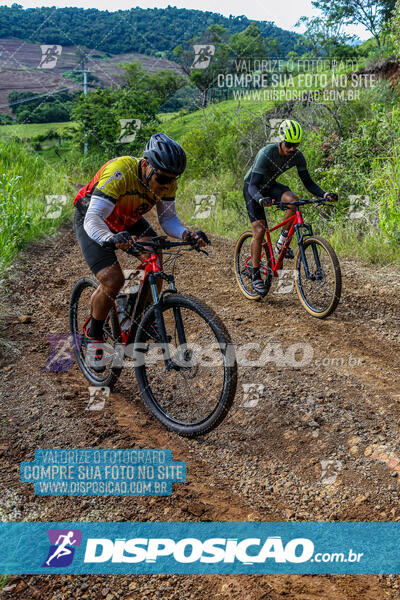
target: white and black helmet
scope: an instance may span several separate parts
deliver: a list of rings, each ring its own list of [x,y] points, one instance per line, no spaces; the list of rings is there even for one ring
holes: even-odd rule
[[[145,147],[143,154],[144,158],[146,158],[154,169],[162,170],[175,175],[179,175],[184,172],[186,165],[186,156],[185,152],[178,142],[177,142],[164,133],[157,133],[152,135]]]

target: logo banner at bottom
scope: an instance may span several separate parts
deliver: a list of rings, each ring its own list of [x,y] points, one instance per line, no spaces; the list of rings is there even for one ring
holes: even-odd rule
[[[345,523],[271,522],[243,523],[129,522],[114,523],[106,522],[73,522],[69,523],[22,522],[0,524],[0,573],[7,574],[278,574],[400,574],[400,554],[399,549],[400,523]]]

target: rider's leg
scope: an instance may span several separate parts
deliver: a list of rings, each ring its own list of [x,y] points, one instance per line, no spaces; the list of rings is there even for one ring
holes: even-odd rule
[[[252,222],[252,228],[253,236],[250,248],[251,252],[252,264],[254,269],[259,269],[260,265],[261,254],[262,246],[266,229],[266,220],[258,220]]]
[[[253,236],[250,249],[251,253],[253,267],[252,276],[252,287],[255,292],[264,297],[268,291],[262,278],[260,270],[260,264],[262,245],[266,228],[266,221],[264,220],[252,221]]]
[[[259,295],[264,296],[268,291],[261,276],[260,269],[261,250],[266,228],[265,209],[259,205],[251,196],[248,192],[248,185],[245,181],[243,192],[247,210],[252,227],[252,239],[250,248],[251,258],[253,266],[252,275],[252,288]]]
[[[275,248],[275,255],[279,255],[279,254],[288,234],[291,225],[289,224],[282,230],[281,234],[276,243]],[[288,190],[282,194],[281,198],[281,202],[289,204],[298,200],[298,197],[294,193]],[[296,215],[296,206],[288,207],[288,208],[285,212],[283,220],[286,220]],[[286,258],[294,258],[294,254],[290,247],[286,252]]]
[[[281,198],[281,202],[289,204],[298,200],[298,196],[291,191],[290,190],[283,193]],[[296,207],[294,206],[292,207],[288,207],[286,211],[285,212],[283,220],[286,220],[292,217],[296,214]],[[286,226],[287,227],[286,231],[288,231],[290,227]]]
[[[123,273],[120,264],[116,263],[112,265],[104,268],[97,273],[96,276],[100,283],[98,287],[92,295],[91,300],[91,311],[92,319],[90,333],[90,337],[97,337],[101,335],[103,323],[118,293],[123,286],[125,281]]]

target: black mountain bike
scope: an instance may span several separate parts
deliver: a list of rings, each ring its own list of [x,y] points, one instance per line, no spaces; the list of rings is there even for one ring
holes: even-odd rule
[[[124,368],[133,367],[140,393],[148,409],[167,428],[182,436],[193,437],[207,433],[219,425],[228,413],[235,395],[237,382],[237,367],[235,351],[228,332],[218,315],[204,303],[193,297],[178,293],[175,286],[174,273],[175,263],[184,246],[193,246],[193,242],[171,241],[162,236],[158,236],[149,241],[134,243],[129,253],[134,255],[151,250],[151,255],[137,267],[136,272],[142,271],[143,277],[137,292],[131,292],[124,297],[125,306],[123,318],[119,306],[121,294],[116,300],[108,314],[104,327],[103,359],[105,368],[103,374],[93,370],[94,363],[82,342],[84,326],[90,318],[90,297],[99,282],[87,277],[81,278],[74,287],[70,300],[69,321],[75,355],[79,366],[86,379],[94,386],[106,386],[112,389]],[[156,251],[177,248],[166,262],[172,262],[172,274],[167,274],[161,269]],[[169,288],[158,294],[156,283],[158,277],[169,283]],[[208,254],[196,244],[193,249]]]

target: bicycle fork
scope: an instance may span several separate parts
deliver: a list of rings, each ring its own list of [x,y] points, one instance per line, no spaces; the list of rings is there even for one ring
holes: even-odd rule
[[[315,273],[311,274],[308,265],[304,250],[303,243],[305,237],[309,237],[313,235],[312,227],[310,224],[302,223],[294,226],[298,240],[298,245],[302,262],[303,262],[306,279],[311,280],[316,280]],[[313,244],[312,248],[317,271],[321,272],[321,264],[319,258],[318,252],[315,244]],[[300,227],[303,227],[307,229],[307,233],[300,233]]]
[[[165,325],[162,308],[163,299],[166,294],[172,293],[176,293],[176,289],[174,279],[172,275],[161,275],[169,284],[169,289],[164,291],[159,296],[156,284],[156,276],[152,272],[149,276],[149,283],[153,300],[155,317],[157,328],[159,332],[163,346],[164,362],[167,371],[173,370],[180,370],[182,367],[172,360],[169,347],[168,336]],[[180,346],[186,345],[186,339],[181,312],[179,307],[173,307],[174,318]]]

